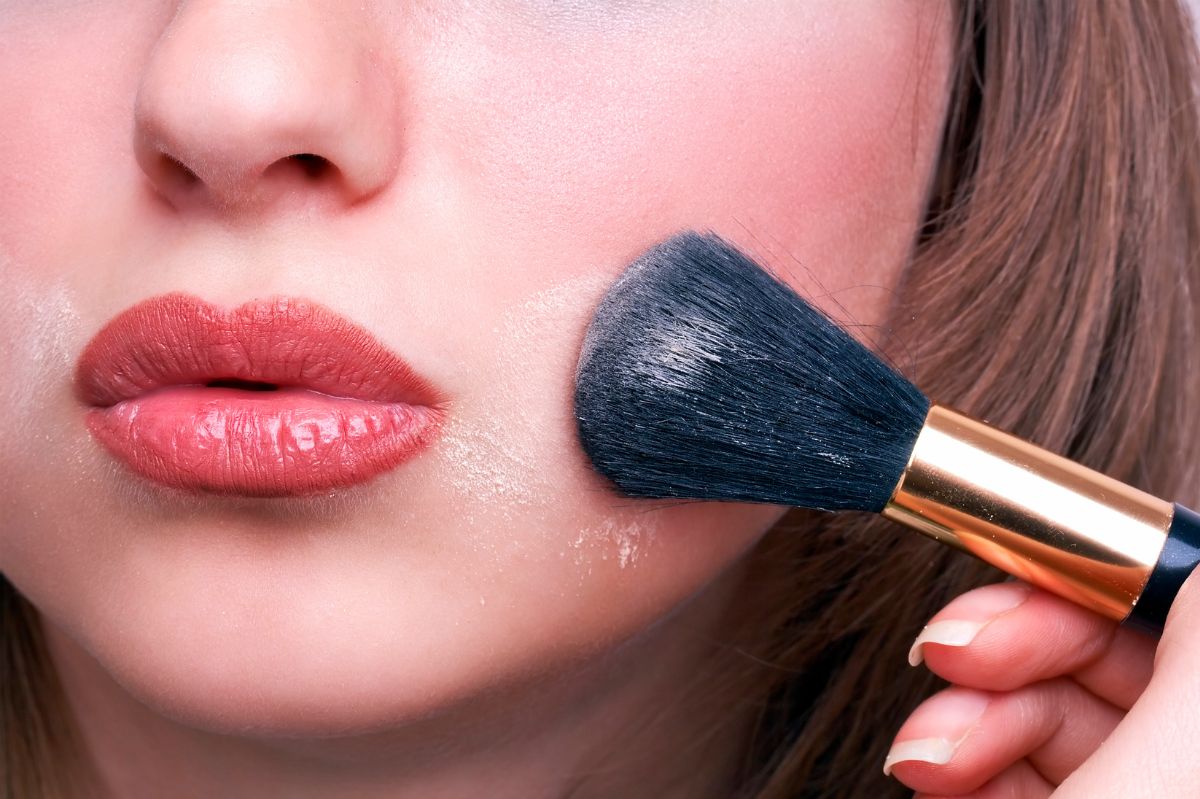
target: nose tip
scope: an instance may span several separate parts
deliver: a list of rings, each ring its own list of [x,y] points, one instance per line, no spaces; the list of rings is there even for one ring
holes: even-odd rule
[[[140,166],[157,193],[177,210],[207,209],[228,213],[269,210],[286,204],[351,206],[386,187],[398,168],[400,144],[395,137],[396,87],[390,67],[370,55],[379,49],[367,40],[371,26],[349,23],[346,13],[326,16],[304,3],[256,4],[226,3],[186,4],[165,31],[145,70],[135,105],[135,150]]]

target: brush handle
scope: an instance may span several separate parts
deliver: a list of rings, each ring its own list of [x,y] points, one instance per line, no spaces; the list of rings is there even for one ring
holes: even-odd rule
[[[1181,505],[1175,503],[1173,516],[1166,540],[1157,562],[1141,594],[1126,621],[1130,625],[1154,634],[1161,632],[1171,605],[1181,586],[1200,562],[1200,515]]]
[[[1200,560],[1200,515],[1127,485],[944,406],[933,404],[915,443],[907,465],[882,515],[969,553],[1021,579],[1110,618],[1152,632],[1160,631],[1177,590]]]

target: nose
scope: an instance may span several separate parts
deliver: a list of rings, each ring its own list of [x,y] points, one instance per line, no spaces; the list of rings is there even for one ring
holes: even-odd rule
[[[207,210],[224,214],[265,213],[286,205],[348,207],[373,196],[387,185],[399,167],[401,144],[398,138],[396,66],[380,55],[389,51],[366,16],[366,3],[220,0],[186,0],[162,34],[145,70],[135,103],[135,153],[154,190],[176,210]]]

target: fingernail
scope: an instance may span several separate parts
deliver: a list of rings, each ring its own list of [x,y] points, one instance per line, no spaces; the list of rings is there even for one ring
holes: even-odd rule
[[[967,594],[955,601],[952,606],[955,618],[936,621],[925,626],[914,642],[908,654],[908,661],[911,666],[919,666],[923,661],[923,646],[928,643],[959,647],[969,645],[984,626],[1000,615],[1018,607],[1028,599],[1032,591],[1030,585],[1020,582],[1010,582],[993,585]]]
[[[891,770],[894,764],[903,761],[920,761],[937,765],[944,765],[951,760],[957,747],[955,742],[942,738],[927,738],[901,742],[894,745],[887,754],[883,768],[884,776],[890,776]]]
[[[889,775],[895,764],[904,761],[919,761],[935,765],[943,765],[949,763],[958,749],[976,727],[992,697],[984,692],[959,688],[953,688],[928,700],[917,712],[909,726],[916,726],[918,732],[944,732],[943,736],[918,738],[895,742],[886,756],[883,768],[884,775]]]
[[[970,644],[980,629],[984,626],[984,622],[976,622],[956,620],[942,620],[926,625],[913,643],[908,654],[908,663],[914,667],[919,666],[923,661],[923,646],[928,643],[932,643],[949,646],[965,646]]]

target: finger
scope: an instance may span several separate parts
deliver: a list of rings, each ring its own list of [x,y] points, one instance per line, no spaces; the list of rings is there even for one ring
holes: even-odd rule
[[[1045,799],[1053,794],[1054,787],[1041,776],[1028,761],[1021,760],[998,775],[977,790],[965,795],[949,796],[945,795],[937,796],[925,793],[917,793],[912,799]]]
[[[924,662],[938,675],[955,684],[991,691],[1004,691],[1043,680],[1070,675],[1095,695],[1120,708],[1129,709],[1152,677],[1155,640],[1054,595],[1020,583],[1010,582],[986,586],[961,595],[936,615],[919,634],[910,653],[910,663]]]
[[[1123,712],[1094,696],[1070,679],[1062,678],[1029,685],[1007,693],[990,693],[959,687],[949,688],[924,702],[903,725],[884,766],[906,785],[920,791],[949,795],[968,794],[1025,758],[1052,786],[1062,781],[1094,752],[1124,716]]]
[[[1200,674],[1200,570],[1191,575],[1172,605],[1160,645],[1154,677],[1138,701],[1097,752],[1056,791],[1055,799],[1091,799],[1098,796],[1134,796],[1189,797],[1200,796],[1200,769],[1197,765],[1195,742],[1200,738]]]

